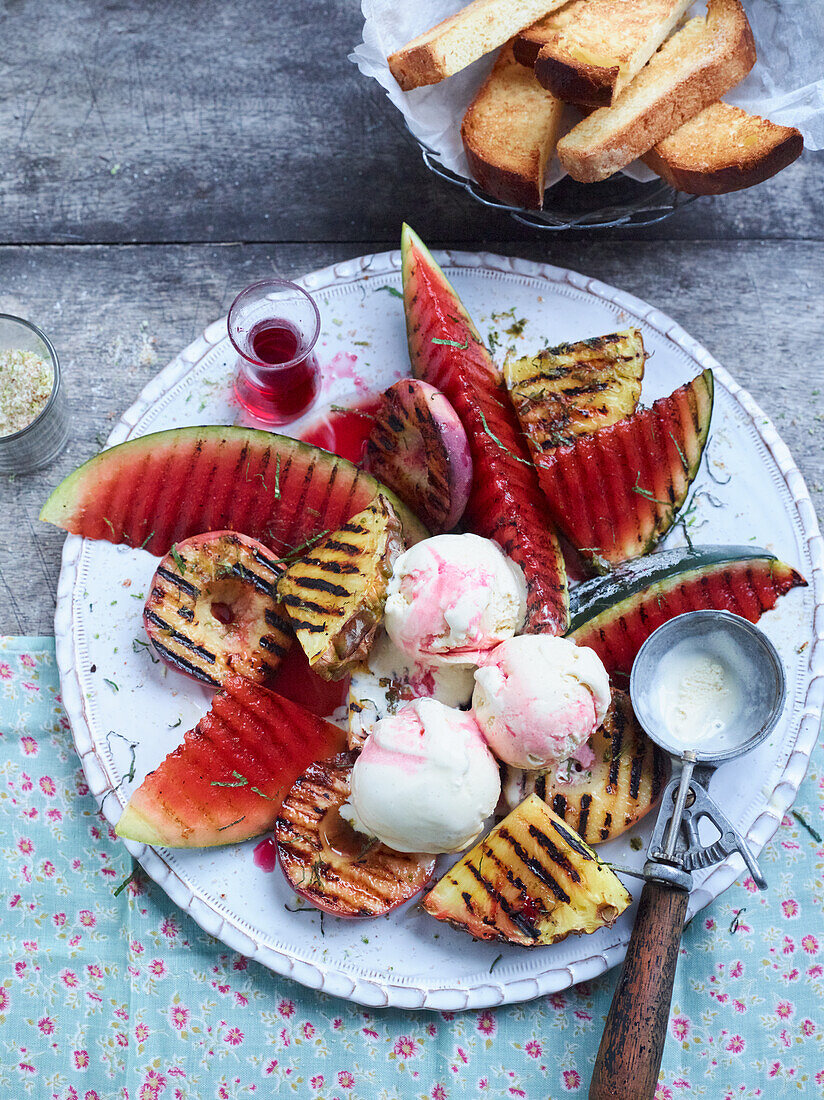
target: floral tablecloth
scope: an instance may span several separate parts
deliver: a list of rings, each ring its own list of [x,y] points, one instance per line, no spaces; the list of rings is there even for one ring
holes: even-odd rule
[[[304,989],[227,950],[179,912],[141,871],[120,891],[134,866],[89,795],[62,708],[52,639],[0,639],[0,840],[4,860],[0,912],[0,1081],[8,1096],[53,1100],[198,1100],[280,1095],[333,1100],[444,1100],[461,1097],[584,1097],[614,985],[615,973],[538,1001],[491,1011],[435,1014],[369,1010]],[[685,930],[658,1099],[824,1096],[824,857],[822,813],[824,780],[816,757],[794,809],[761,858],[771,888],[762,895],[749,877],[734,886]]]

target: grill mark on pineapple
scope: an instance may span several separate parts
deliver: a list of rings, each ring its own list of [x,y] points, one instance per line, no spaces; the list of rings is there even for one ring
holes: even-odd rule
[[[291,637],[291,627],[289,621],[278,614],[276,610],[267,607],[264,612],[264,617],[267,624],[281,630],[287,637]]]
[[[566,829],[553,820],[551,824],[566,843],[575,851],[583,857],[589,860],[594,860],[595,856],[585,847],[583,843]]]
[[[533,823],[528,823],[528,834],[545,850],[553,862],[564,871],[573,882],[581,882],[581,875],[569,859],[550,839],[546,834]],[[583,796],[588,799],[591,796]]]
[[[362,547],[352,543],[343,542],[333,539],[328,539],[323,545],[323,550],[329,550],[349,556],[358,556],[362,551]],[[344,527],[338,530],[347,529]],[[358,529],[362,532],[362,529]]]
[[[304,600],[299,595],[287,594],[282,597],[282,602],[288,607],[322,616],[335,615],[340,616],[343,612],[340,608],[327,607],[309,600]],[[307,626],[293,618],[293,625],[298,628],[317,630],[324,629],[324,625],[315,623]]]
[[[610,836],[612,821],[612,815],[610,812],[606,812],[604,816],[604,824],[600,831],[600,836],[602,840],[607,840]]]
[[[342,562],[336,560],[322,559],[315,557],[306,557],[302,559],[304,565],[312,566],[320,570],[337,575],[351,575],[360,573],[357,565],[351,562],[346,561]]]
[[[350,596],[350,591],[343,586],[322,578],[299,575],[290,577],[290,581],[294,586],[313,591],[322,592],[334,596],[342,598],[346,598]]]
[[[526,935],[533,939],[537,939],[540,933],[539,929],[509,903],[502,893],[489,883],[472,863],[466,863],[467,868],[475,879],[485,890],[487,895],[494,905],[501,909],[513,924]],[[525,897],[529,896],[526,886],[518,877],[497,858],[491,850],[484,849],[483,859],[493,855],[496,863],[511,883]],[[463,891],[461,895],[469,912],[484,924],[500,933],[493,919],[478,911],[474,906],[471,892]]]
[[[157,574],[162,577],[168,582],[172,584],[189,595],[194,599],[198,599],[201,594],[200,590],[194,585],[184,579],[184,577],[174,573],[161,565],[157,570]],[[184,561],[184,566],[190,566],[190,563]]]
[[[178,616],[182,618],[188,622],[192,622],[194,618],[194,612],[191,608],[179,607],[177,611]]]
[[[558,900],[568,903],[570,898],[558,881],[554,878],[546,867],[540,861],[529,855],[525,848],[518,842],[506,828],[499,828],[498,837],[510,846],[521,861],[539,881],[546,885]]]

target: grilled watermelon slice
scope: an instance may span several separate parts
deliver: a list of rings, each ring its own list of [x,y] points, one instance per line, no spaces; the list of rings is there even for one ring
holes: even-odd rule
[[[188,848],[207,847],[238,842],[273,829],[283,797],[311,762],[337,754],[345,747],[345,733],[334,725],[307,712],[304,708],[240,677],[230,677],[214,697],[210,709],[193,730],[186,732],[183,744],[169,754],[132,795],[116,827],[119,837],[157,846]]]
[[[577,643],[594,649],[611,675],[629,675],[635,656],[645,640],[658,626],[682,613],[705,609],[729,610],[755,623],[764,612],[774,607],[778,598],[797,586],[805,587],[808,583],[796,570],[764,549],[730,545],[675,549],[659,552],[639,561],[628,563],[606,578],[595,578],[577,587],[573,592],[570,635]]]
[[[574,547],[601,573],[625,561],[647,554],[670,528],[697,473],[709,433],[713,401],[713,377],[710,369],[672,394],[618,422],[561,447],[536,455],[538,475],[555,521]]]
[[[527,947],[553,944],[571,934],[590,933],[613,923],[632,899],[614,873],[536,794],[531,795],[451,868],[422,901],[423,908],[438,919],[449,921],[480,939],[497,939]]]
[[[358,754],[346,753],[329,760],[315,763],[298,779],[281,806],[276,828],[278,858],[285,875],[296,892],[323,910],[339,917],[375,917],[384,915],[420,892],[432,877],[436,860],[433,856],[396,852],[374,839],[357,832],[339,815],[339,808],[349,797],[352,766]]]
[[[504,377],[526,438],[533,454],[570,443],[577,437],[610,425],[634,412],[640,396],[646,356],[641,330],[634,328],[620,332],[548,348],[533,357],[507,360],[504,365]]]
[[[564,562],[545,499],[501,377],[461,301],[421,239],[405,224],[402,235],[403,281],[408,342],[413,374],[443,392],[459,416],[468,437],[474,472],[473,486],[463,521],[473,532],[496,540],[504,551],[524,569],[528,591],[527,630],[557,634],[564,632],[568,618],[568,588]]]
[[[668,756],[650,740],[637,721],[627,692],[613,687],[611,704],[605,719],[589,743],[595,757],[591,768],[571,772],[567,781],[561,782],[556,772],[530,772],[505,767],[502,772],[502,791],[507,804],[512,807],[518,805],[528,794],[535,793],[542,799],[589,844],[598,844],[619,836],[643,818],[655,806],[668,777]]]
[[[383,613],[388,583],[396,559],[404,548],[400,523],[391,505],[381,495],[366,508],[312,547],[308,553],[289,566],[278,582],[277,592],[290,617],[298,639],[308,658],[310,667],[325,679],[340,680],[367,656]]]
[[[305,543],[336,528],[382,493],[391,503],[402,522],[407,543],[412,544],[428,535],[420,521],[396,496],[350,462],[321,449],[284,436],[243,427],[197,426],[172,429],[136,438],[100,453],[68,476],[51,494],[39,518],[80,536],[143,548],[159,557],[167,553],[176,542],[204,532],[230,529],[256,539],[281,556],[298,553]]]
[[[292,644],[293,634],[288,617],[274,597],[275,584],[283,569],[261,543],[233,531],[223,531],[196,536],[175,545],[156,570],[144,608],[144,626],[159,656],[173,668],[217,688],[229,676],[238,675],[271,688],[279,665]]]

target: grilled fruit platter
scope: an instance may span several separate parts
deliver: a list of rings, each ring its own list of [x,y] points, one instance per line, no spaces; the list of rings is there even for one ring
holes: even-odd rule
[[[611,925],[630,904],[630,895],[597,848],[631,829],[654,808],[667,781],[668,758],[648,740],[633,712],[626,681],[639,646],[659,624],[690,609],[725,608],[754,621],[805,579],[765,549],[736,545],[659,547],[680,524],[712,430],[714,379],[707,370],[650,404],[641,403],[646,355],[641,330],[632,328],[548,347],[537,354],[496,363],[460,299],[421,240],[405,225],[402,237],[403,298],[411,372],[376,402],[361,466],[292,438],[238,427],[189,427],[160,432],[107,449],[69,476],[46,501],[41,518],[82,536],[145,549],[155,555],[154,577],[148,577],[143,622],[153,654],[175,675],[191,676],[214,692],[207,711],[133,791],[116,828],[130,841],[174,848],[204,848],[268,836],[286,880],[300,899],[337,918],[377,918],[419,897],[421,910],[476,937],[534,949]]]

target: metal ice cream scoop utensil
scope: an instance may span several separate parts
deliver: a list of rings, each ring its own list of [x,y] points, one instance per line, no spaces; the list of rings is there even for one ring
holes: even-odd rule
[[[630,695],[637,718],[652,740],[671,755],[675,773],[664,791],[642,876],[645,880],[634,928],[602,1037],[589,1094],[591,1100],[652,1100],[662,1059],[679,946],[695,870],[712,866],[738,851],[761,889],[767,885],[747,844],[707,792],[715,767],[746,754],[766,739],[782,712],[786,681],[777,651],[761,630],[743,618],[724,611],[697,611],[676,617],[659,627],[645,642],[634,661],[630,682]],[[667,678],[668,662],[675,651],[724,655],[742,691],[734,711],[713,731],[690,744],[678,738],[665,703],[674,686]]]

